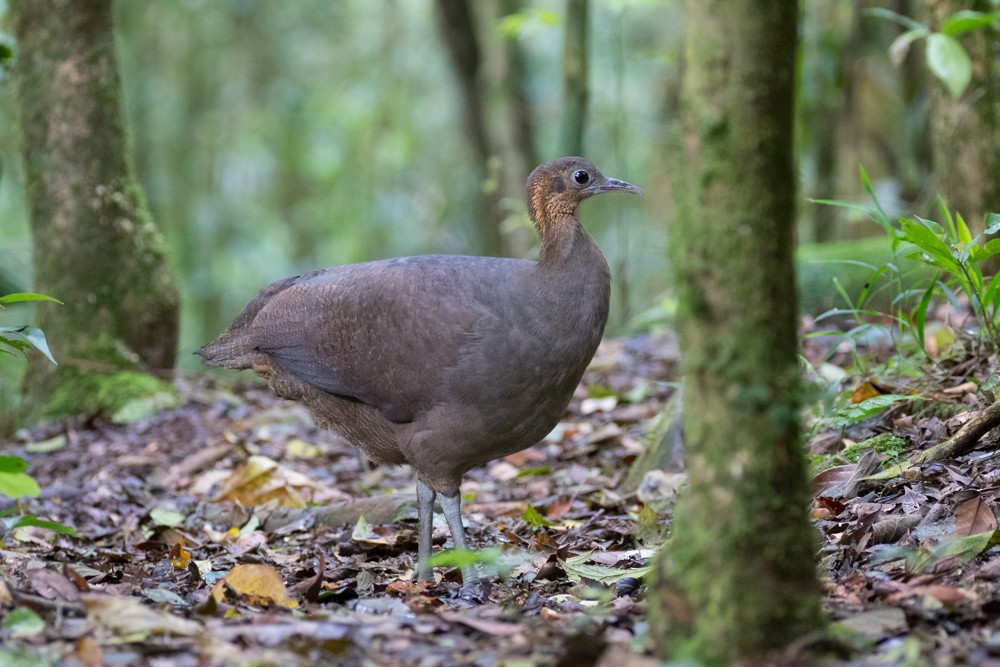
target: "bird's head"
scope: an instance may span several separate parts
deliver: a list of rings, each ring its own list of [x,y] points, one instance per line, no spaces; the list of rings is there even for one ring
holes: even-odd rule
[[[564,157],[543,164],[535,168],[530,175],[527,182],[527,194],[528,212],[533,221],[540,225],[553,218],[565,215],[573,215],[579,203],[593,195],[609,192],[625,192],[642,195],[642,189],[627,182],[605,176],[589,161],[580,157]]]

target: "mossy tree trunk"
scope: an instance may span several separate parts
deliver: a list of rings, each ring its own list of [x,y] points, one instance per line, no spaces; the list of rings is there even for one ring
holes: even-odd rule
[[[974,231],[983,231],[985,213],[1000,212],[1000,123],[998,116],[1000,95],[995,52],[997,30],[990,27],[972,30],[956,36],[969,54],[972,64],[972,77],[967,89],[958,99],[952,97],[943,84],[935,78],[932,82],[930,129],[933,169],[937,189],[951,209],[962,214]],[[941,21],[957,11],[971,9],[990,13],[992,4],[987,0],[926,0],[925,8],[933,28],[939,28]],[[1000,263],[992,262],[995,270]]]
[[[741,658],[758,658],[821,626],[815,554],[817,540],[808,516],[809,493],[801,434],[796,332],[797,317],[793,254],[796,183],[793,161],[793,112],[798,3],[781,0],[687,0],[685,57],[678,159],[674,160],[677,218],[671,229],[685,393],[682,419],[689,484],[676,509],[671,540],[657,558],[650,598],[652,629],[663,657],[693,657],[709,665],[727,665]]]
[[[114,38],[111,0],[12,0],[11,19],[20,49],[15,71],[20,94],[23,146],[34,248],[35,289],[63,300],[63,307],[39,309],[39,321],[61,366],[33,363],[26,381],[26,404],[40,407],[46,403],[55,387],[83,374],[126,368],[159,371],[173,369],[178,335],[178,293],[166,264],[164,244],[148,212],[129,159]]]

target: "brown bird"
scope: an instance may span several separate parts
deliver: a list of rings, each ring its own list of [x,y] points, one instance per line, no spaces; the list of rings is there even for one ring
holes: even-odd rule
[[[335,267],[275,282],[261,290],[217,339],[197,352],[208,365],[251,370],[268,380],[275,394],[304,403],[318,426],[338,432],[378,463],[409,464],[417,474],[419,578],[430,578],[433,501],[439,500],[457,548],[467,548],[461,514],[459,488],[465,471],[536,444],[558,423],[601,339],[609,311],[610,273],[602,252],[574,215],[580,201],[608,191],[642,194],[641,188],[603,175],[589,160],[568,156],[536,167],[527,180],[527,206],[541,241],[539,260],[439,255],[399,258]],[[473,568],[462,569],[465,584],[473,583]]]

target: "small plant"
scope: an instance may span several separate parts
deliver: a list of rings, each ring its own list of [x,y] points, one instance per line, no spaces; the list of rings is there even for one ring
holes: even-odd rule
[[[867,14],[896,22],[908,30],[895,39],[889,49],[891,60],[898,66],[903,62],[912,43],[920,39],[926,39],[926,63],[931,72],[944,84],[954,98],[958,98],[968,86],[972,75],[972,63],[968,54],[956,36],[962,33],[1000,24],[1000,12],[981,12],[970,10],[961,10],[941,20],[940,31],[932,31],[930,26],[884,8],[867,9]]]
[[[34,348],[47,357],[53,364],[57,363],[50,351],[43,332],[38,328],[30,326],[19,326],[17,327],[0,327],[0,352],[10,354],[17,352],[23,352],[29,348]],[[6,305],[18,302],[45,301],[60,303],[57,299],[44,295],[35,293],[14,293],[0,297],[0,309],[4,309]]]
[[[900,218],[897,225],[890,220],[876,198],[867,173],[862,166],[860,170],[863,186],[874,204],[870,206],[836,200],[814,200],[818,203],[862,210],[884,230],[896,255],[922,263],[937,270],[937,275],[924,283],[902,288],[893,302],[898,308],[894,321],[913,332],[921,346],[925,347],[925,326],[929,307],[935,294],[941,294],[957,308],[961,307],[958,295],[964,294],[979,325],[977,332],[986,338],[994,353],[1000,352],[1000,334],[996,322],[1000,309],[1000,273],[987,280],[982,268],[984,261],[1000,252],[1000,239],[984,240],[1000,231],[1000,213],[987,214],[985,233],[973,237],[967,224],[960,213],[952,213],[939,196],[938,203],[944,224],[917,216]],[[868,293],[879,278],[897,267],[887,265],[873,268],[873,274],[863,296],[855,304],[860,310]],[[914,298],[917,302],[907,309],[908,300]]]
[[[19,456],[0,456],[0,494],[14,500],[25,497],[37,497],[40,493],[40,487],[34,478],[27,473],[28,462]],[[53,364],[57,363],[51,354],[43,332],[38,328],[24,325],[16,327],[0,327],[0,352],[11,354],[33,348],[39,351]],[[75,529],[60,523],[39,518],[31,514],[23,514],[15,515],[16,508],[10,508],[0,513],[0,520],[8,530],[19,527],[33,526],[65,534],[75,534]],[[33,293],[16,293],[0,296],[0,310],[10,303],[40,301],[61,302],[49,296]]]

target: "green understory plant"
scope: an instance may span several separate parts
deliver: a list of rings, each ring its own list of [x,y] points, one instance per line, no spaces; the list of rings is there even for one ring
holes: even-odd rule
[[[36,480],[27,473],[28,463],[25,459],[15,456],[0,455],[0,494],[14,500],[26,497],[37,497],[41,490]],[[14,327],[6,326],[0,328],[0,353],[12,354],[23,353],[30,348],[38,350],[53,364],[57,363],[50,351],[43,332],[38,328],[26,325]],[[39,518],[29,513],[18,513],[18,507],[12,507],[0,512],[0,522],[9,530],[20,527],[32,526],[46,529],[59,533],[76,534],[72,528],[60,523]],[[14,293],[0,297],[0,310],[9,304],[21,302],[44,301],[60,303],[57,299],[37,293]]]
[[[988,345],[994,354],[1000,351],[1000,335],[996,322],[1000,309],[1000,276],[987,277],[983,270],[984,261],[1000,252],[1000,239],[988,238],[1000,231],[1000,214],[988,214],[984,233],[974,236],[960,213],[950,211],[942,198],[937,198],[942,223],[915,216],[891,220],[878,201],[866,171],[860,167],[861,182],[871,201],[871,205],[837,200],[813,200],[817,203],[860,210],[883,229],[892,248],[892,260],[880,266],[869,266],[871,276],[858,296],[852,298],[839,284],[835,284],[849,307],[830,310],[817,317],[817,321],[836,316],[850,316],[855,325],[842,335],[851,344],[860,365],[854,344],[880,336],[891,336],[895,350],[905,349],[905,340],[912,340],[918,344],[913,351],[927,360],[927,315],[935,298],[945,298],[957,309],[963,309],[963,297],[976,324],[972,328],[981,341]],[[855,404],[850,402],[848,392],[827,401],[823,423],[829,426],[842,427],[874,415],[899,401],[912,400],[910,396],[895,394],[879,395]],[[905,351],[886,361],[884,371],[913,376],[921,374],[920,365]],[[892,290],[891,312],[884,312],[869,305],[871,299],[879,290]],[[905,272],[900,268],[906,264],[927,266],[930,270]],[[904,333],[902,340],[896,338],[898,333]]]

